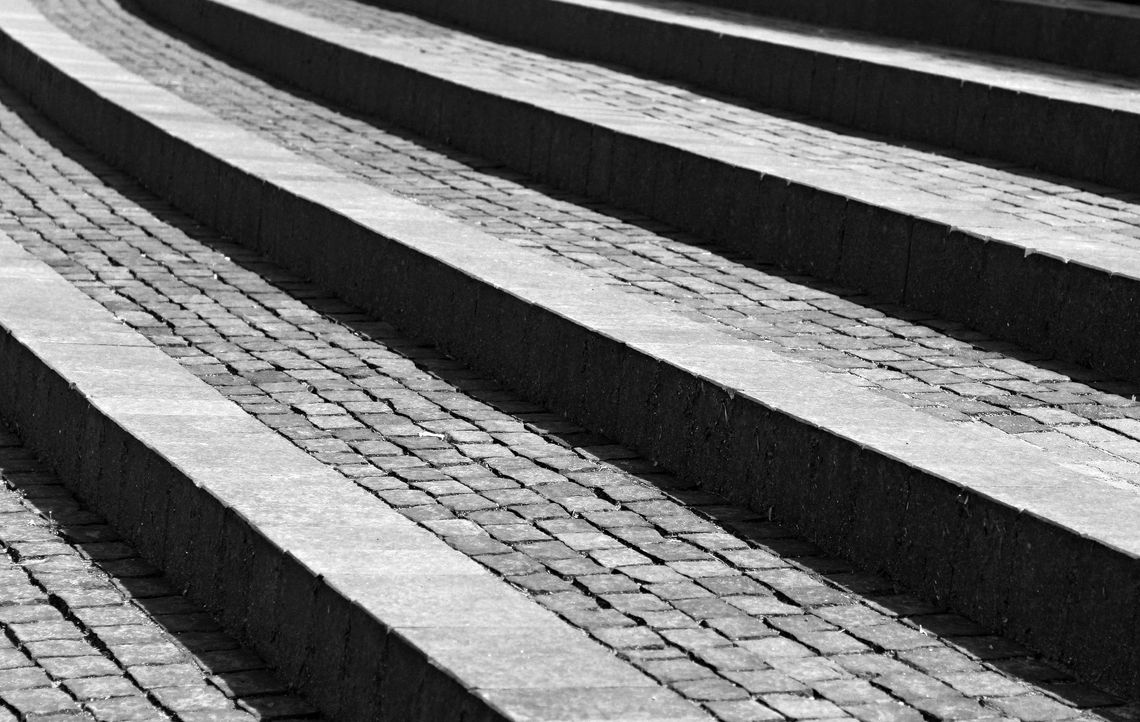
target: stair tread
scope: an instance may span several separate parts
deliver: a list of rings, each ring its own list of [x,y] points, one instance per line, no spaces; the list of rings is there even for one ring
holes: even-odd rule
[[[234,132],[223,123],[180,101],[167,100],[140,81],[132,85],[104,83],[98,65],[78,54],[66,64],[72,71],[85,75],[85,82],[105,85],[112,98],[140,102],[135,110],[170,126],[241,165],[257,167],[259,156],[282,159],[279,168],[266,161],[261,166],[269,181],[304,190],[327,205],[397,237],[401,230],[411,241],[452,261],[467,259],[476,269],[471,272],[526,299],[533,299],[576,319],[591,318],[616,338],[626,338],[631,346],[652,350],[654,343],[625,336],[623,315],[612,310],[621,294],[546,262],[536,262],[516,275],[500,266],[508,260],[526,264],[534,258],[530,251],[504,247],[492,238],[434,218],[434,212],[415,209],[310,162],[287,161],[285,152],[246,132]],[[811,381],[821,375],[794,364],[781,363],[762,349],[749,349],[744,359],[716,355],[720,348],[688,348],[675,341],[658,345],[663,352],[680,354],[695,373],[710,371],[716,377],[742,379],[740,388],[759,396],[770,394],[795,409],[803,401],[822,417],[839,410],[850,415],[841,433],[875,440],[906,461],[936,449],[928,459],[933,466],[958,467],[944,474],[974,475],[986,482],[987,490],[1002,489],[1016,496],[1024,492],[1027,511],[1045,503],[1056,517],[1094,525],[1106,523],[1106,516],[1097,505],[1105,499],[1116,515],[1124,515],[1137,503],[1134,497],[1092,482],[1086,507],[1072,503],[1071,490],[1056,482],[1085,475],[1066,473],[1030,451],[1017,452],[987,468],[980,456],[964,460],[972,448],[988,449],[998,455],[1010,442],[993,441],[967,430],[958,430],[952,436],[969,441],[968,448],[956,448],[945,434],[946,424],[925,419],[906,425],[906,421],[922,418],[903,406],[825,381],[820,385],[838,390],[831,408],[826,408],[828,399],[814,393]],[[649,336],[663,327],[706,339],[710,336],[700,325],[676,322],[673,316],[650,309],[642,313]],[[744,362],[754,359],[765,362],[763,371],[773,379],[784,378],[782,385],[748,387]],[[1125,522],[1107,532],[1135,557],[1135,529]],[[1036,457],[1031,483],[1023,483],[1017,461]],[[906,450],[905,433],[890,438],[890,423],[914,433],[916,449]],[[595,298],[583,300],[582,293],[560,295],[557,281],[564,281],[568,291],[599,289]],[[725,352],[748,346],[725,337]],[[879,426],[875,417],[880,410],[891,419]],[[1022,700],[1027,705],[1045,703],[1042,697]],[[345,123],[333,113],[326,118]],[[1115,499],[1124,499],[1119,506],[1111,505]],[[308,378],[332,378],[325,374]]]
[[[902,67],[1023,92],[1037,93],[1070,100],[1098,104],[1134,113],[1140,106],[1134,93],[1140,88],[1140,80],[1115,74],[1077,69],[1055,64],[912,41],[904,41],[860,31],[821,27],[795,21],[756,15],[741,11],[715,8],[681,0],[542,0],[546,2],[587,7],[715,32],[724,35],[805,49],[820,53],[891,66]],[[344,22],[350,22],[346,15],[329,6],[309,0],[268,0],[274,3]],[[1140,19],[1140,7],[1120,8],[1122,16]]]
[[[102,279],[82,284],[85,291],[109,307],[119,306],[117,315],[169,350],[181,349],[175,358],[184,364],[181,372],[167,362],[146,387],[120,378],[109,385],[119,402],[117,407],[102,400],[109,386],[94,394],[111,413],[126,413],[144,420],[148,410],[153,410],[156,397],[185,396],[197,399],[198,410],[226,416],[237,423],[246,417],[190,377],[189,370],[213,386],[215,390],[235,398],[247,409],[248,414],[269,422],[274,416],[270,395],[279,394],[278,404],[287,403],[288,392],[276,388],[283,384],[268,377],[286,374],[253,368],[237,374],[250,390],[239,394],[223,373],[204,373],[200,360],[235,354],[237,348],[247,348],[249,358],[264,358],[288,368],[285,364],[300,357],[297,349],[330,362],[325,370],[355,388],[379,388],[369,384],[356,385],[363,377],[340,375],[334,358],[384,359],[385,365],[369,373],[368,378],[388,381],[389,398],[406,402],[405,411],[443,403],[460,414],[452,419],[486,416],[523,426],[544,423],[534,414],[516,416],[494,410],[496,402],[483,402],[478,392],[469,396],[460,385],[452,386],[445,373],[433,374],[430,369],[446,362],[442,357],[421,352],[415,360],[424,368],[418,368],[398,352],[408,341],[393,335],[385,324],[361,319],[355,309],[347,308],[339,312],[320,311],[326,301],[320,289],[303,282],[254,253],[226,243],[123,178],[116,179],[113,186],[103,185],[98,176],[109,175],[97,159],[80,157],[82,168],[47,143],[61,138],[40,138],[24,123],[42,124],[30,109],[19,105],[9,109],[8,89],[0,87],[0,161],[3,178],[21,177],[20,194],[50,208],[53,202],[48,193],[58,193],[100,220],[82,226],[89,239],[77,243],[67,237],[75,226],[71,211],[61,208],[51,220],[22,216],[19,223],[6,218],[3,225],[36,253],[80,280],[84,275]],[[851,631],[891,643],[888,635],[912,635],[921,627],[922,648],[937,649],[933,654],[954,657],[963,669],[979,669],[994,679],[1003,679],[1005,692],[1026,692],[1028,702],[1035,700],[1076,716],[1081,706],[1072,708],[1048,695],[1051,690],[1001,670],[1001,664],[1034,663],[1039,677],[1052,680],[1068,678],[1065,673],[1025,657],[1025,651],[1002,639],[1004,654],[976,661],[968,650],[973,646],[997,643],[984,637],[958,638],[955,633],[977,634],[979,630],[964,619],[944,614],[938,609],[882,593],[890,584],[868,575],[854,575],[832,563],[834,579],[815,573],[814,566],[826,568],[827,562],[807,545],[751,513],[732,509],[723,501],[706,494],[686,503],[688,490],[681,485],[664,489],[676,495],[668,502],[699,516],[705,530],[698,534],[666,535],[672,540],[674,552],[699,539],[730,545],[720,556],[707,555],[744,580],[752,569],[749,560],[765,559],[767,578],[796,594],[796,585],[811,584],[818,599],[825,589],[831,601],[843,601],[844,607],[828,606],[818,613],[839,612],[852,616]],[[391,518],[397,513],[412,514],[411,507],[400,504],[403,513],[357,501],[353,512],[337,508],[336,501],[353,495],[336,486],[336,475],[266,433],[248,429],[241,440],[223,438],[228,431],[213,425],[196,428],[193,435],[201,442],[210,444],[221,457],[206,459],[185,444],[184,436],[154,429],[165,425],[152,420],[142,431],[154,449],[177,457],[196,481],[208,487],[216,485],[230,493],[250,490],[250,481],[258,476],[256,463],[244,483],[231,489],[223,482],[234,459],[242,459],[242,453],[257,453],[276,475],[292,474],[318,486],[329,485],[319,496],[322,502],[304,495],[285,495],[281,502],[294,510],[312,505],[299,533],[292,538],[275,529],[276,538],[286,549],[292,543],[300,546],[292,550],[303,558],[326,557],[314,564],[336,564],[338,550],[345,559],[368,548],[366,541],[349,532],[345,519],[365,515],[374,525],[383,525],[391,537],[399,529],[400,543],[422,557],[430,553],[437,564],[442,556],[419,529],[404,529]],[[0,266],[10,283],[1,287],[23,302],[0,305],[0,325],[42,353],[51,354],[50,343],[44,346],[44,334],[70,333],[96,343],[110,340],[103,328],[114,328],[109,315],[67,285],[0,235]],[[552,688],[544,698],[539,690],[529,690],[530,699],[520,698],[520,692],[497,690],[490,695],[511,713],[550,712],[546,706],[561,703],[576,706],[578,715],[587,709],[601,710],[615,719],[622,708],[632,712],[656,710],[658,720],[671,711],[679,718],[692,719],[681,705],[669,703],[672,698],[655,691],[652,700],[641,694],[646,688],[619,689],[615,694],[610,687],[590,690],[588,699],[580,691]],[[213,309],[236,311],[249,320],[256,316],[260,324],[219,325],[206,334],[199,325],[178,325],[180,306],[203,306],[202,299],[187,290],[208,282]],[[576,447],[557,447],[624,480],[627,486],[637,486],[652,491],[656,487],[604,461],[608,455],[628,465],[632,461],[643,461],[617,447]],[[106,376],[123,368],[121,359],[108,359],[81,372],[73,363],[56,364],[85,391],[90,392],[93,384],[107,384]],[[742,616],[750,619],[764,614],[814,620],[815,609],[807,604],[783,597],[786,601],[769,603],[762,613],[742,610]],[[442,439],[446,436],[429,431],[442,427],[402,416],[407,430],[389,434],[370,432],[373,443],[420,433]],[[434,645],[430,652],[443,662],[457,650],[442,637],[433,638],[421,628],[407,632],[414,639]],[[597,573],[581,575],[597,587],[579,595],[606,604],[621,604],[622,597],[606,591]],[[809,665],[837,658],[836,653],[810,652],[785,640],[784,649],[769,641],[775,658],[785,649],[805,655]],[[236,493],[232,503],[254,520],[274,509],[274,503],[264,500],[252,504]],[[19,309],[42,306],[45,293],[56,300],[61,320],[43,318],[41,314],[22,314]],[[300,438],[298,445],[313,444],[309,452],[326,466],[348,474],[360,464],[321,459],[315,440]],[[478,654],[494,648],[493,641],[472,630],[461,643]],[[564,638],[558,640],[563,646],[552,659],[588,653],[587,645]],[[351,475],[364,485],[387,481],[396,489],[398,483],[378,470],[372,479],[358,473]],[[517,652],[524,640],[501,629],[494,632]],[[418,612],[405,602],[405,609],[394,609],[391,600],[385,603],[388,614],[417,616]],[[501,659],[489,673],[485,657],[479,657],[483,675],[507,673]],[[744,605],[731,585],[727,591],[707,594],[718,601],[731,598]],[[281,340],[284,328],[305,329],[304,339]],[[445,510],[446,495],[433,498],[423,494],[426,506]],[[773,673],[766,682],[777,688],[784,683],[798,690],[799,685]],[[513,543],[518,555],[541,552],[537,545],[532,552],[526,539]],[[550,675],[542,668],[548,661],[531,659],[526,662],[532,673]],[[115,267],[131,277],[109,276],[104,257],[115,259]],[[339,415],[350,417],[349,402],[330,401],[327,405],[339,407]],[[541,519],[517,524],[544,535]],[[730,719],[731,706],[711,705],[714,714]],[[592,528],[597,536],[617,543],[618,537],[608,535],[604,528]],[[854,615],[862,614],[878,628],[866,629]],[[491,554],[482,559],[492,565],[509,561]],[[533,627],[524,630],[525,634],[543,640],[557,637],[538,637],[541,631]],[[357,598],[367,604],[376,598],[356,589]],[[619,635],[607,636],[605,628],[595,629],[599,638],[621,640]],[[867,651],[872,656],[883,659],[893,657],[893,652]],[[724,646],[740,649],[741,640],[723,639]],[[570,540],[578,532],[555,532],[555,537]],[[155,323],[156,318],[168,318],[175,324],[170,328]],[[497,401],[504,406],[520,402],[505,395]],[[1096,699],[1103,704],[1114,704],[1119,700],[1104,695]],[[111,242],[97,238],[98,228],[105,228]],[[129,313],[124,310],[125,298],[137,299]],[[701,633],[704,640],[721,638],[707,629]],[[371,334],[357,335],[353,328],[372,328]],[[554,446],[560,440],[535,429]],[[139,338],[136,342],[153,356],[157,354]],[[486,528],[501,535],[506,533],[491,522]],[[918,672],[921,667],[900,666],[894,669]],[[379,456],[378,464],[391,463],[391,456]],[[518,614],[513,601],[503,611]],[[732,672],[718,676],[727,682],[735,678]],[[582,492],[593,499],[593,488],[582,487]],[[642,601],[647,594],[631,595],[631,601]],[[898,608],[899,618],[876,616],[885,612],[893,615]],[[838,657],[856,663],[844,650]],[[1013,696],[1000,703],[1012,704],[1021,697]],[[449,438],[448,443],[453,450],[463,448]],[[322,438],[332,442],[335,436],[327,431]],[[612,675],[614,667],[608,662],[604,671]],[[331,520],[337,521],[331,534],[327,528]],[[424,390],[424,381],[432,381],[431,390]],[[482,595],[491,590],[475,584]],[[621,573],[603,574],[609,579],[619,577]],[[644,517],[647,527],[657,517]],[[674,639],[683,640],[682,633],[674,632]],[[867,596],[844,585],[867,591]],[[589,523],[579,519],[577,529]],[[945,635],[930,629],[948,629]],[[456,545],[462,547],[461,540],[451,537]],[[647,668],[664,671],[648,662]],[[449,528],[441,524],[436,528],[446,532]],[[185,345],[169,343],[179,338]],[[1066,690],[1057,688],[1062,700]],[[697,555],[705,553],[689,546]],[[124,344],[117,335],[114,343]],[[352,594],[351,585],[342,585]],[[456,524],[457,530],[470,535]],[[967,679],[955,680],[964,685]]]
[[[1032,59],[1136,77],[1138,68],[1134,60],[1123,56],[1130,53],[1130,36],[1140,15],[1140,7],[1128,0],[1118,2],[1099,0],[979,0],[950,4],[931,2],[892,3],[873,0],[832,3],[809,0],[799,3],[788,3],[777,0],[691,0],[709,10],[739,13],[775,20],[815,23],[819,26],[951,46],[999,54],[1004,57]],[[1106,46],[1094,49],[1082,47],[1089,32],[1097,33]],[[652,6],[659,0],[643,0]]]
[[[992,54],[897,41],[877,36],[759,17],[737,11],[712,9],[679,0],[542,0],[546,2],[603,9],[672,24],[681,24],[714,32],[890,66],[908,68],[982,84],[1131,112],[1140,112],[1140,79],[1068,68],[1052,64],[1007,58]],[[443,56],[461,56],[470,61],[462,67],[484,64],[517,79],[539,83],[558,82],[557,67],[566,67],[566,78],[577,82],[586,78],[563,64],[568,60],[460,32],[411,15],[378,7],[365,0],[338,0],[329,4],[315,0],[262,0],[267,5],[276,5],[329,21],[352,31],[366,33],[392,49],[401,48]]]
[[[344,0],[305,7],[310,11],[347,21],[346,12],[363,31],[339,31],[344,26],[310,23],[307,15],[281,14],[281,20],[349,41],[374,52],[460,82],[557,109],[565,113],[692,149],[761,172],[782,176],[1022,246],[1030,250],[1140,279],[1140,197],[1107,189],[1072,184],[1010,165],[960,159],[927,147],[910,147],[882,138],[849,133],[783,113],[754,110],[717,97],[588,63],[556,58],[475,38],[417,19]],[[269,4],[244,4],[267,9]],[[385,27],[391,36],[377,35]],[[425,46],[420,37],[431,35]]]
[[[1035,353],[930,316],[880,304],[853,291],[785,274],[646,219],[539,186],[477,158],[458,157],[430,142],[293,96],[167,36],[124,12],[95,14],[96,3],[73,1],[51,16],[74,31],[88,23],[104,23],[97,42],[99,49],[190,101],[323,165],[425,204],[509,242],[532,249],[729,334],[823,370],[858,387],[869,387],[934,416],[1041,449],[1057,461],[1126,491],[1140,492],[1140,441],[1130,420],[1140,418],[1135,389],[1096,372],[1050,361]],[[1003,171],[983,169],[1000,179]],[[153,67],[161,55],[165,69]]]

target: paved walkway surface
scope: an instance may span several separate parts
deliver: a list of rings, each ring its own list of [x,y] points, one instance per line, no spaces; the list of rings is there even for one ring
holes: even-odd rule
[[[496,236],[545,253],[635,293],[837,375],[855,385],[869,387],[943,419],[1007,435],[1051,452],[1056,460],[1125,489],[1140,489],[1140,412],[1135,388],[1088,370],[1046,360],[1028,350],[993,340],[971,330],[807,279],[787,276],[647,219],[531,183],[491,162],[450,151],[379,121],[340,112],[267,83],[145,23],[110,0],[41,0],[41,6],[62,27],[149,80],[303,155],[477,225]],[[537,82],[585,84],[630,111],[650,113],[678,104],[711,132],[742,133],[778,152],[806,153],[811,162],[855,163],[860,173],[886,173],[899,183],[941,183],[941,194],[983,203],[989,195],[1003,212],[1057,213],[1082,226],[1137,228],[1138,207],[1126,201],[1040,180],[1009,170],[997,170],[753,111],[584,63],[553,59],[471,38],[416,19],[341,0],[319,3],[287,0],[310,11],[425,45],[434,52],[469,53],[475,62],[495,62]]]
[[[51,472],[0,422],[0,720],[123,722],[137,720],[178,720],[182,722],[222,722],[317,719],[315,712],[305,701],[291,695],[261,659],[222,632],[211,616],[171,588],[157,570],[141,559],[98,515],[84,509]]]
[[[423,347],[171,209],[55,131],[8,90],[0,89],[0,228],[243,408],[392,507],[431,530],[655,678],[724,720],[797,719],[1138,719],[1140,710],[1089,687],[968,621],[899,593],[882,579],[859,574],[761,517],[729,505],[659,470],[647,461],[516,397],[430,348]]]

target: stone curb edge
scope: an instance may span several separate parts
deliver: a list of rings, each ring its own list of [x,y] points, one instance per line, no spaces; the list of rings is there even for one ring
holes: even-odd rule
[[[1136,614],[1140,606],[1140,498],[1072,473],[1017,445],[954,429],[946,424],[645,304],[536,256],[301,160],[151,86],[80,46],[28,9],[22,14],[0,12],[0,60],[4,74],[56,121],[202,220],[263,250],[355,302],[489,370],[523,393],[659,460],[665,467],[796,525],[825,547],[901,580],[1129,695],[1139,687]]]

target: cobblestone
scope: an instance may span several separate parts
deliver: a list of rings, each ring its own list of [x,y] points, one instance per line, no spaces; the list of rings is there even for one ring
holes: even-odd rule
[[[781,273],[646,219],[535,184],[486,160],[459,154],[373,118],[359,118],[287,92],[186,45],[122,10],[113,0],[37,0],[54,21],[109,56],[167,89],[321,163],[479,226],[506,241],[529,247],[698,319],[948,421],[1006,435],[1045,450],[1058,461],[1125,489],[1140,489],[1140,447],[1127,432],[1140,417],[1135,388],[1082,368],[1061,364],[955,324],[880,303],[852,291]],[[1003,168],[997,169],[764,113],[607,69],[479,40],[411,17],[344,0],[276,0],[291,7],[439,53],[462,54],[465,62],[490,63],[516,80],[563,86],[569,82],[629,113],[643,113],[702,128],[720,138],[746,137],[773,153],[794,153],[815,165],[839,163],[886,182],[916,185],[990,211],[1037,217],[1044,208],[1059,220],[1044,227],[1079,225],[1081,233],[1135,245],[1140,215],[1133,199],[1094,193]],[[383,417],[355,420],[336,413],[319,398],[309,394],[308,402],[264,420],[276,429],[308,422],[321,429],[386,423]],[[418,458],[456,461],[498,451],[467,436],[462,449],[419,447]],[[316,361],[282,350],[262,352],[261,361],[294,370],[311,369]],[[361,453],[333,444],[325,454]],[[1066,448],[1057,435],[1077,440],[1078,446]]]
[[[3,229],[226,396],[314,455],[348,447],[352,454],[324,460],[376,495],[405,492],[400,511],[512,580],[549,608],[721,719],[836,716],[878,719],[882,698],[914,717],[920,709],[895,679],[956,674],[911,664],[904,655],[917,648],[955,653],[1006,679],[1011,674],[984,661],[1022,660],[1023,669],[1048,668],[1015,645],[990,637],[945,638],[919,632],[927,615],[947,623],[942,610],[893,593],[865,597],[847,586],[888,591],[890,584],[855,572],[776,525],[684,483],[604,439],[527,403],[428,347],[424,347],[179,214],[51,129],[0,86],[0,195]],[[212,642],[187,659],[184,640],[199,638],[183,631],[161,642],[140,642],[131,636],[73,656],[111,658],[124,673],[80,678],[59,686],[94,716],[128,718],[149,703],[189,720],[210,718],[196,713],[200,705],[220,704],[237,679],[223,675],[256,667],[244,652]],[[32,559],[84,557],[140,575],[147,569],[113,534],[87,531],[74,549],[59,542]],[[148,576],[128,576],[116,586],[138,594],[133,606],[183,626],[196,611]],[[1091,709],[1063,703],[1047,689],[1028,683],[1024,710],[1065,710],[1070,719],[1103,719],[1120,706],[1113,698],[1097,699]],[[39,587],[0,611],[2,624],[59,622]],[[135,666],[151,666],[152,683],[180,679],[172,666],[193,663],[209,669],[221,679],[134,692]],[[132,625],[131,618],[80,607],[68,617],[113,635]],[[871,692],[846,707],[814,688],[822,682],[842,682]],[[240,700],[239,707],[275,715],[295,704],[271,695]],[[908,642],[893,650],[856,641],[875,636]],[[695,558],[665,561],[661,553],[691,549]],[[996,716],[1002,713],[985,696],[971,699]],[[450,455],[424,457],[421,440]],[[58,493],[35,496],[50,500],[62,524]],[[322,414],[303,414],[305,404],[322,404]],[[38,524],[16,524],[1,525],[29,533]],[[1075,682],[1061,670],[1053,670],[1053,681]],[[143,615],[134,624],[151,630],[155,624]],[[447,506],[453,496],[480,502]],[[841,625],[850,642],[834,644]],[[325,416],[342,419],[338,424],[317,424]],[[526,491],[550,500],[536,505]]]
[[[295,711],[281,719],[317,719],[314,710],[289,691],[259,658],[241,649],[238,642],[223,634],[208,615],[174,591],[159,573],[135,554],[97,514],[87,511],[11,433],[0,426],[0,629],[0,718],[30,722],[94,720],[98,722],[221,719],[237,722],[271,718],[246,711],[267,700],[278,700]],[[203,646],[221,647],[231,656],[243,656],[251,670],[227,675],[226,658],[213,659]],[[114,560],[102,560],[86,552],[88,539],[100,539],[121,549]],[[75,585],[101,594],[99,600],[77,606],[60,590]],[[208,628],[216,634],[212,645],[204,645],[187,629]],[[52,542],[33,550],[20,546],[19,540],[30,537]],[[133,590],[145,587],[146,595],[136,595]],[[196,624],[183,623],[191,615]]]

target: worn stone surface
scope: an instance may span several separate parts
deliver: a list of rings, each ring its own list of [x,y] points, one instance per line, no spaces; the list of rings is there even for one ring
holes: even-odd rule
[[[1091,708],[1065,703],[1051,690],[1001,670],[1006,662],[1051,669],[1009,642],[977,655],[967,649],[985,631],[898,593],[883,580],[859,574],[764,519],[663,473],[646,460],[517,397],[428,347],[424,347],[182,216],[50,129],[25,106],[7,95],[10,110],[0,116],[6,179],[2,228],[220,392],[314,456],[482,564],[677,693],[722,719],[853,717],[867,719],[920,714],[934,705],[974,706],[992,716],[1004,715],[1001,705],[1091,719],[1123,708],[1111,697],[1089,697]],[[152,678],[177,680],[185,670],[161,649],[124,640],[137,648],[127,665],[161,665]],[[171,708],[201,703],[214,694],[165,695]],[[950,638],[923,631],[939,622],[960,635]],[[1052,669],[1050,680],[1066,681],[1065,672]]]
[[[12,433],[0,426],[0,719],[117,721],[126,720],[233,721],[318,719],[315,710],[283,685],[268,666],[222,630],[211,616],[179,594],[156,569],[144,561],[102,518],[79,503],[44,464],[21,445]]]
[[[1140,11],[1130,2],[1073,2],[1061,4],[1046,1],[998,0],[965,0],[951,6],[932,0],[889,2],[866,0],[847,3],[840,9],[825,0],[790,2],[786,0],[698,0],[700,5],[736,10],[820,25],[851,29],[1011,56],[1134,76],[1140,71],[1140,60],[1126,50],[1140,18]],[[1088,37],[1097,37],[1097,43],[1087,42]]]
[[[880,174],[835,153],[849,133],[834,129],[819,158],[790,153],[786,136],[756,139],[748,135],[772,114],[757,114],[734,135],[707,128],[700,115],[705,107],[719,116],[722,111],[703,93],[686,110],[699,120],[692,124],[655,112],[632,114],[604,94],[608,89],[631,87],[636,98],[645,98],[643,78],[619,74],[607,78],[602,94],[582,79],[543,84],[541,73],[505,74],[499,62],[473,63],[398,36],[369,33],[265,3],[232,4],[224,0],[202,0],[198,4],[148,6],[243,60],[320,95],[381,116],[565,187],[635,209],[702,236],[718,239],[758,259],[880,293],[1064,358],[1140,379],[1135,303],[1140,256],[1082,227],[1056,228],[961,194],[958,180],[942,176],[928,187],[902,180],[911,176],[911,166]],[[1010,145],[983,133],[983,127],[1034,127],[1034,122],[1016,120],[1033,99],[1007,92],[1003,102],[982,113],[899,109],[915,105],[905,101],[867,111],[893,113],[900,127],[927,117],[959,120],[956,135],[992,140],[994,145],[974,151],[991,157]],[[814,97],[814,69],[804,65],[778,78],[793,78],[786,92]],[[1112,134],[1124,133],[1140,116],[1103,111],[1091,126],[1113,125]],[[1110,182],[1131,188],[1134,164],[1125,153],[1104,158],[1123,178]],[[367,66],[367,89],[347,80],[341,69]],[[1040,180],[1030,157],[1021,159],[1030,184]],[[1071,149],[1069,130],[1047,148]],[[676,89],[669,84],[657,98],[668,106]],[[1099,163],[1102,151],[1072,154]],[[893,165],[893,151],[884,146],[886,166]],[[296,52],[295,62],[280,64],[280,57]],[[955,186],[949,194],[937,188],[941,181]],[[951,80],[945,89],[951,97],[959,84]],[[1107,137],[1108,128],[1090,133],[1090,137]],[[1035,130],[1015,137],[1041,139]],[[938,165],[937,152],[922,163]],[[495,120],[472,124],[476,116]]]
[[[885,39],[882,35],[902,21],[919,26],[909,31],[946,32],[946,24],[930,21],[939,16],[956,18],[957,40],[976,45],[996,41],[1005,50],[1086,61],[1128,64],[1124,27],[1137,23],[1136,9],[1083,4],[1060,7],[1039,3],[987,2],[940,9],[925,3],[852,4],[829,13],[826,4],[766,2],[743,6],[750,14],[718,11],[682,2],[624,3],[611,0],[550,0],[546,2],[457,3],[373,0],[369,4],[435,18],[504,40],[606,63],[612,63],[855,128],[1021,162],[1065,175],[1135,187],[1133,173],[1104,178],[1104,143],[1109,143],[1110,133],[1085,134],[1080,152],[1052,141],[1057,130],[1102,125],[1107,109],[1137,109],[1130,98],[1136,84],[1118,76]],[[822,31],[818,26],[781,22],[770,15],[819,12],[823,25],[877,13],[893,19],[871,27],[877,36]],[[988,114],[1012,122],[983,124],[977,133],[961,133],[959,116]],[[1089,42],[1066,48],[1062,36],[1095,36],[1105,47],[1088,53]],[[1000,13],[1006,25],[1000,41],[981,28]],[[1007,142],[1016,129],[1033,131],[1015,135],[1023,142]],[[780,82],[780,75],[796,79],[791,84]],[[669,51],[684,46],[683,54]]]
[[[110,313],[0,233],[0,266],[10,307],[0,306],[3,365],[12,373],[0,387],[4,408],[12,408],[22,431],[59,464],[75,488],[146,554],[289,675],[288,679],[333,718],[372,722],[380,712],[387,718],[438,720],[434,707],[448,708],[448,719],[513,719],[513,706],[543,706],[544,694],[559,700],[567,687],[587,696],[622,689],[629,699],[618,719],[705,719],[704,714],[455,550],[227,401],[136,332],[126,334]],[[140,646],[116,651],[127,665],[172,664],[177,660],[151,636],[130,629],[111,633],[107,641]],[[191,710],[202,706],[215,691],[162,692],[166,706]],[[231,690],[268,693],[280,683],[248,677],[224,680]],[[37,319],[18,310],[50,304],[50,317]],[[498,710],[488,708],[478,695],[494,693],[505,697]],[[131,583],[134,594],[152,594],[154,585],[145,581]],[[78,331],[89,334],[85,344],[55,339]],[[124,556],[113,544],[98,550],[105,559]],[[563,712],[552,708],[542,719],[569,720]],[[102,339],[91,328],[118,328]],[[279,714],[290,704],[267,701]],[[101,603],[83,591],[86,605]]]
[[[290,94],[168,37],[107,1],[55,0],[61,9],[51,17],[106,54],[168,89],[310,158],[474,224],[497,237],[549,255],[685,315],[819,368],[858,386],[874,389],[941,419],[1016,438],[1123,489],[1140,484],[1140,436],[1135,388],[1088,369],[1062,364],[961,326],[801,277],[789,276],[647,219],[537,185],[488,161],[455,153],[377,121],[353,117]],[[1135,235],[1136,210],[1132,203],[946,158],[806,126],[771,116],[773,152],[786,152],[790,133],[799,154],[814,146],[820,155],[798,155],[814,162],[836,157],[887,169],[896,182],[931,183],[944,194],[984,205],[992,201],[1016,217],[1017,197],[1034,206],[1045,204],[1058,219],[1071,212],[1071,226],[1086,232],[1090,212],[1118,204],[1110,219],[1097,223],[1098,233],[1110,226]],[[624,110],[679,121],[660,108],[697,100],[674,88],[662,106],[660,85],[626,76],[616,83],[612,71],[517,50],[509,53],[513,77],[545,78],[554,83],[584,76],[601,92],[615,95]],[[435,51],[497,57],[501,47],[403,16],[364,6],[339,3],[306,4],[291,0],[296,7],[346,22],[346,13],[368,30],[421,40]],[[708,132],[731,132],[732,125],[720,111],[710,119],[689,109],[689,122],[716,123]],[[754,118],[746,133],[755,138],[764,126]],[[724,103],[724,113],[752,113]],[[1028,210],[1018,217],[1032,223]]]

